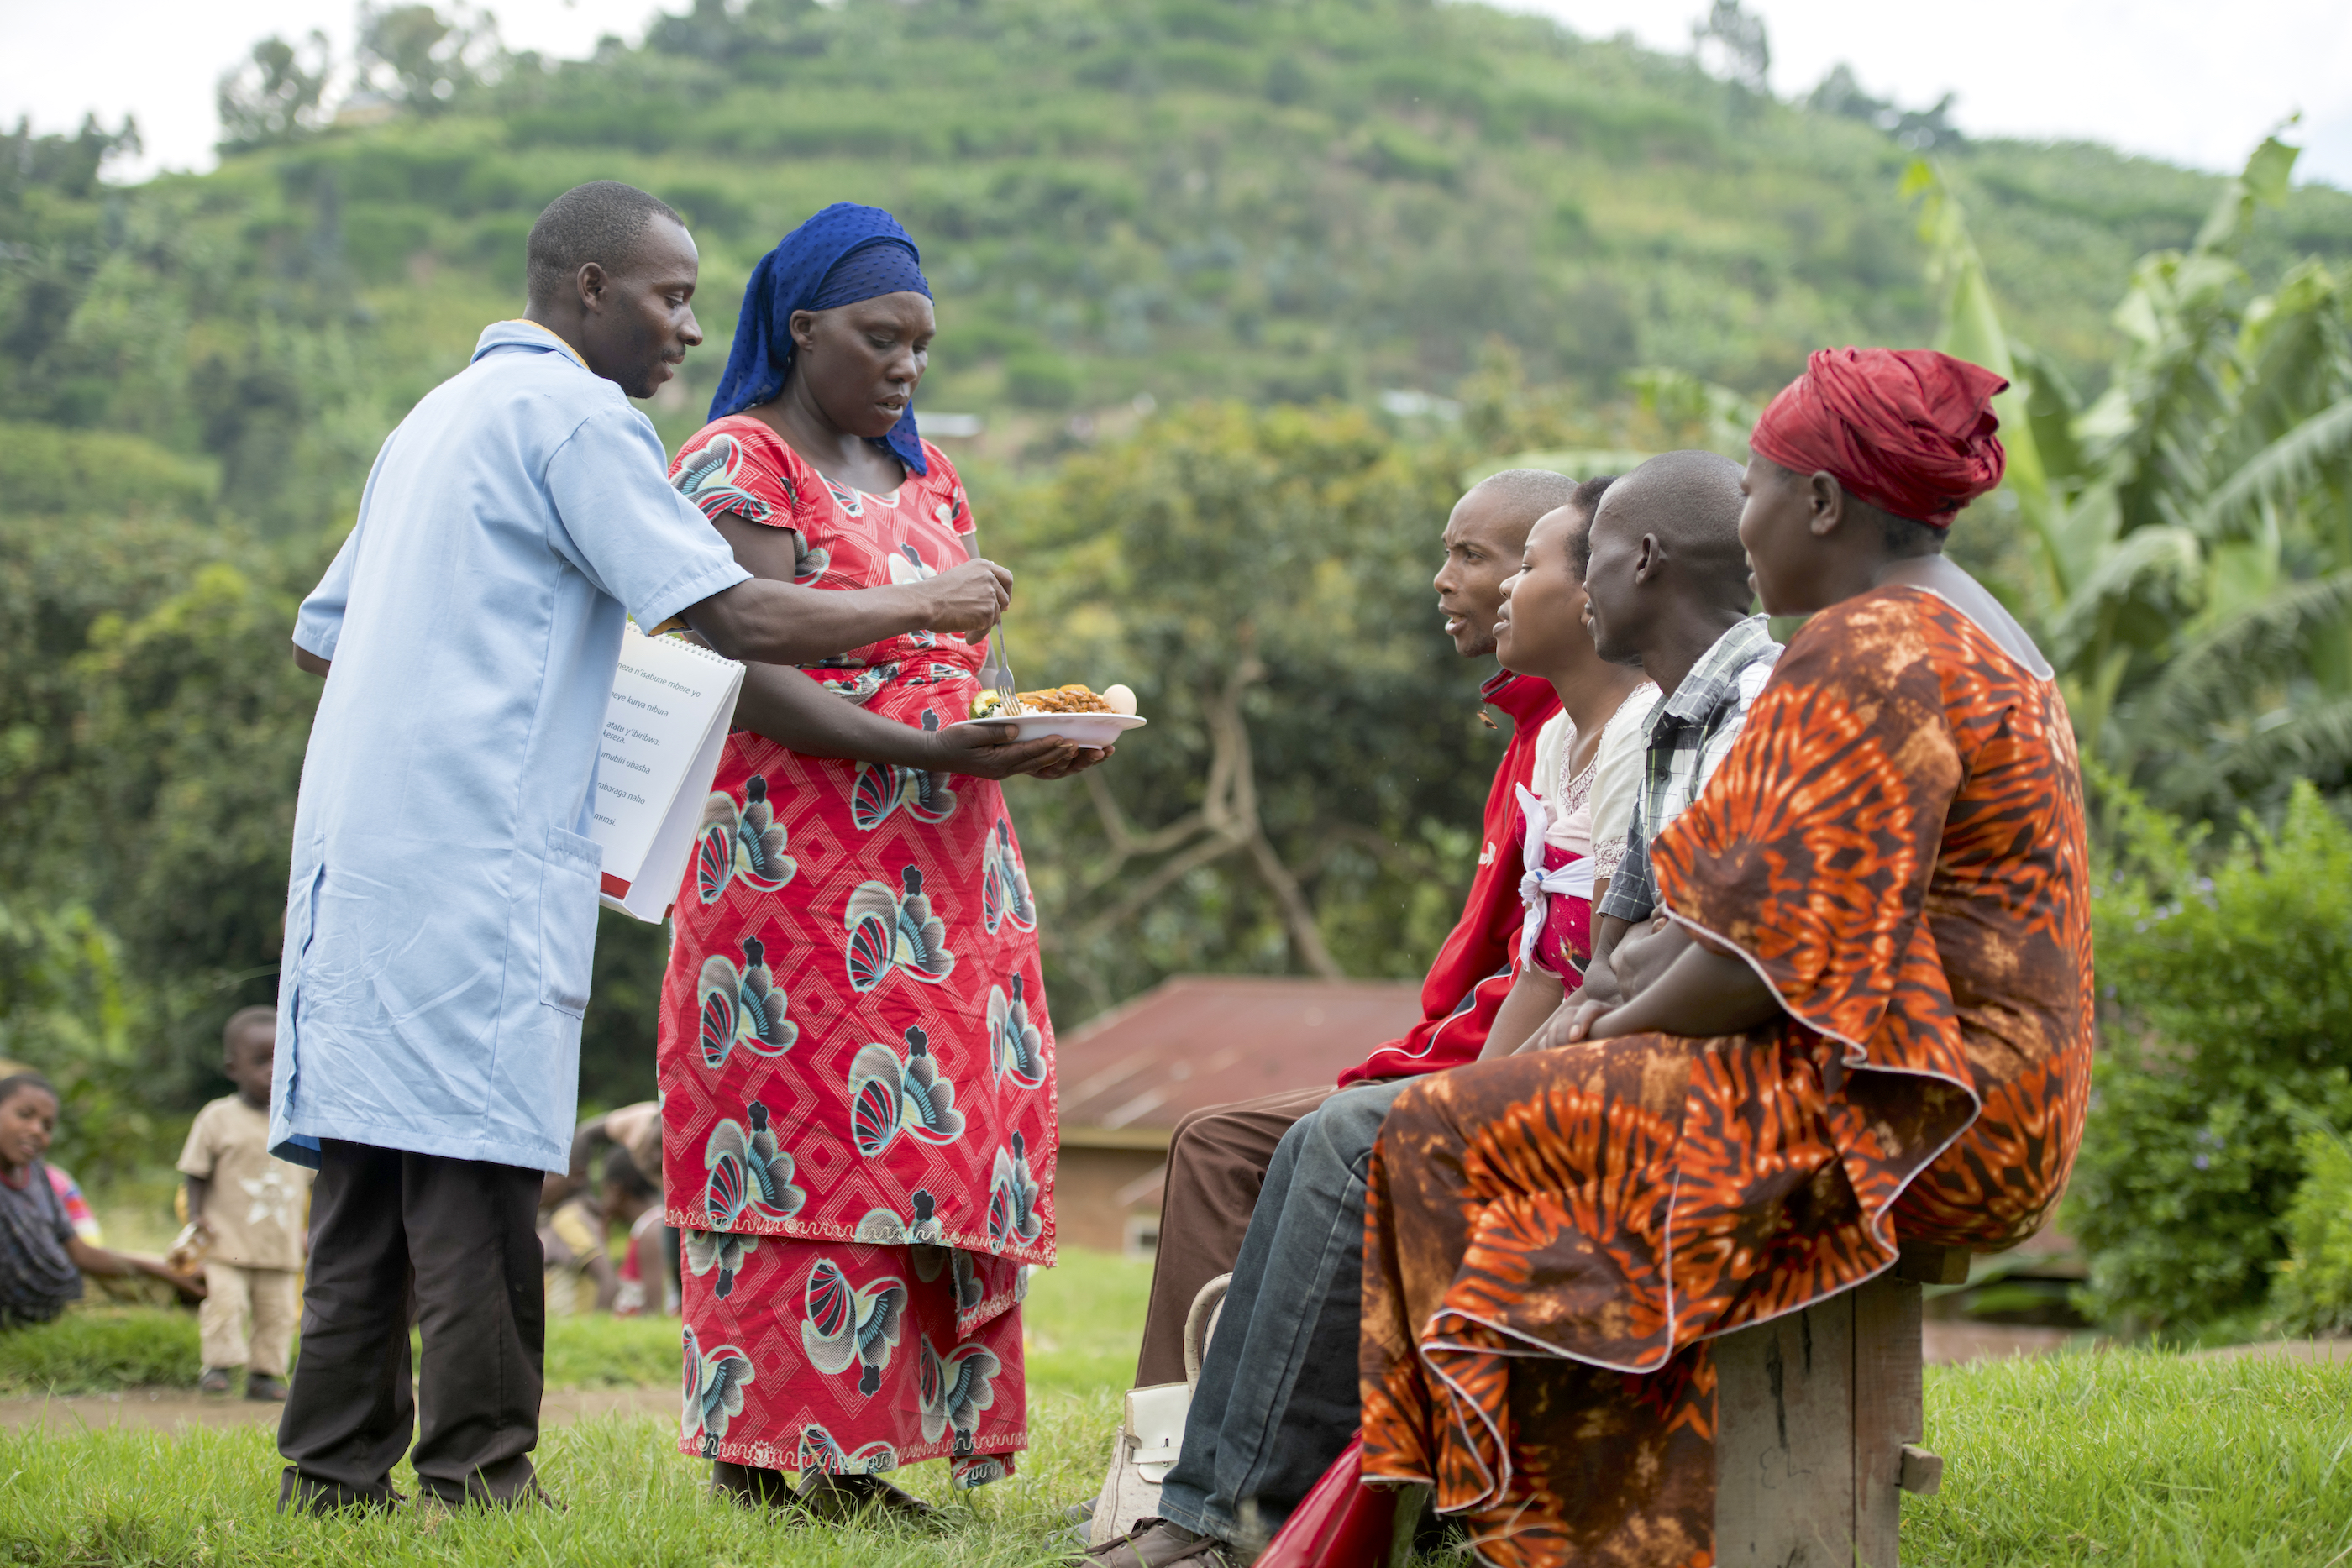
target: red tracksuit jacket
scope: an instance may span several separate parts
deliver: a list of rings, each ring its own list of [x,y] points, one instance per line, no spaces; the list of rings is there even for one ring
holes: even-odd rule
[[[1531,779],[1538,733],[1561,706],[1549,681],[1501,671],[1481,687],[1482,699],[1513,720],[1513,733],[1490,789],[1485,813],[1481,857],[1461,916],[1433,963],[1423,986],[1423,1019],[1407,1036],[1376,1049],[1366,1061],[1340,1076],[1339,1084],[1417,1075],[1476,1061],[1496,1013],[1512,985],[1511,963],[1521,933],[1521,820],[1514,788]]]

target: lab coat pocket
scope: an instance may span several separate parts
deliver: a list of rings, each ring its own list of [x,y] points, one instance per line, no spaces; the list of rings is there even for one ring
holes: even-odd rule
[[[551,825],[547,829],[540,898],[541,1002],[576,1018],[583,1014],[589,996],[599,903],[602,850],[593,840]]]

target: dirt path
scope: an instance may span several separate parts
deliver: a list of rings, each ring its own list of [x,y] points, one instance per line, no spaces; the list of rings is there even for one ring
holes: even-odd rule
[[[2065,1329],[1975,1323],[1929,1319],[1923,1325],[1923,1359],[1927,1365],[1954,1364],[1980,1360],[2054,1354],[2083,1336]]]
[[[17,1430],[37,1427],[58,1431],[107,1427],[172,1429],[183,1426],[229,1427],[276,1424],[282,1406],[237,1398],[207,1398],[182,1389],[137,1389],[118,1394],[0,1399],[0,1428]],[[552,1391],[545,1396],[541,1424],[551,1427],[609,1414],[646,1414],[676,1419],[678,1394],[673,1389]]]

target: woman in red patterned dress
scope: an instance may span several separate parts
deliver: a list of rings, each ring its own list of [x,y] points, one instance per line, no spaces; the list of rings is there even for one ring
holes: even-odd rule
[[[921,1512],[924,1505],[878,1478],[903,1464],[945,1456],[960,1486],[1005,1476],[1026,1441],[1020,1312],[1027,1269],[1055,1260],[1052,1176],[1056,1141],[1052,1034],[1039,970],[1035,910],[996,779],[1023,771],[1055,778],[1108,755],[1054,741],[999,745],[1011,727],[955,730],[976,693],[982,647],[914,629],[804,671],[752,666],[675,912],[659,1038],[667,1221],[683,1231],[684,1452],[711,1459],[720,1491],[840,1518],[869,1504]],[[934,328],[914,245],[886,212],[839,204],[789,235],[755,269],[710,423],[681,448],[672,473],[754,573],[837,590],[878,588],[972,567],[973,521],[953,466],[916,434],[910,409]]]
[[[1370,1179],[1362,1363],[1366,1479],[1433,1481],[1440,1508],[1465,1516],[1486,1563],[1703,1564],[1713,1562],[1715,1380],[1708,1339],[1799,1309],[1892,1267],[1898,1237],[1989,1250],[2013,1245],[2040,1227],[2063,1192],[2084,1114],[2092,1023],[2087,862],[2077,757],[2052,670],[1996,600],[1940,554],[1945,528],[2001,473],[1990,371],[1929,351],[1821,352],[1756,427],[1740,532],[1767,611],[1806,615],[1717,775],[1652,848],[1669,928],[1616,953],[1629,998],[1612,1010],[1574,1000],[1513,1060],[1462,1069],[1406,1092],[1389,1116]]]

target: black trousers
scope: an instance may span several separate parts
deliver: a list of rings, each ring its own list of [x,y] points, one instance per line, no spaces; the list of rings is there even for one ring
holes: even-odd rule
[[[468,1161],[326,1140],[315,1185],[299,1354],[280,1426],[279,1450],[287,1461],[280,1502],[319,1509],[391,1502],[390,1471],[415,1437],[412,1459],[423,1488],[447,1501],[505,1501],[535,1495],[533,1466],[543,1382],[544,1332],[543,1260],[534,1224],[542,1173],[487,1162]],[[423,1345],[421,1379],[411,1393],[411,1290]]]

